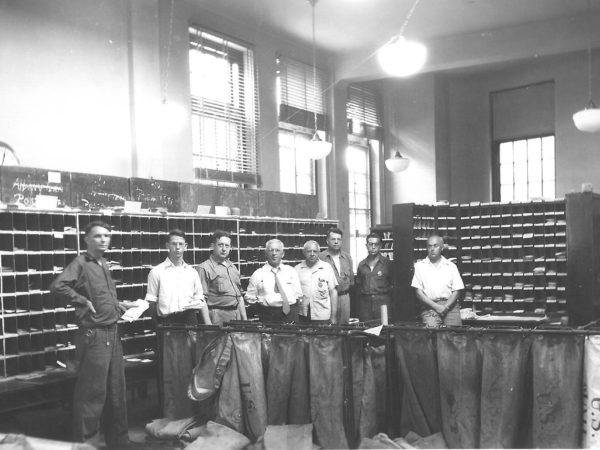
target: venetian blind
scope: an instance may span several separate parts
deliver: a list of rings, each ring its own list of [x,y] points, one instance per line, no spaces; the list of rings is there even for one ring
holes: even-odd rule
[[[327,108],[325,93],[327,82],[326,72],[317,68],[315,78],[313,74],[313,66],[280,55],[277,60],[279,108],[279,121],[304,127],[314,131],[314,114],[317,113],[317,126],[319,130],[328,131]]]
[[[349,86],[346,107],[346,115],[352,126],[351,130],[361,129],[360,135],[367,134],[366,137],[378,139],[379,134],[382,126],[382,122],[379,99],[375,90],[359,85],[353,84]],[[360,125],[364,123],[364,126],[357,127],[356,125]]]
[[[196,180],[214,180],[258,185],[257,128],[259,119],[258,94],[254,63],[254,54],[252,49],[223,37],[204,31],[192,25],[189,29],[190,39],[190,79],[192,110],[193,166]]]

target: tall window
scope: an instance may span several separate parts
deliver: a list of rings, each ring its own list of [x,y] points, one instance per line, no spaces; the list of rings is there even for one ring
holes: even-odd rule
[[[369,231],[371,223],[371,208],[369,178],[369,148],[364,146],[352,145],[348,147],[346,152],[349,184],[349,205],[350,245],[351,255],[356,264],[361,260],[365,258],[367,254],[365,243],[365,238]]]
[[[510,141],[506,141],[497,143],[497,158],[498,164],[500,201],[525,201],[534,199],[555,197],[555,141],[554,136],[544,136]]]
[[[279,135],[280,186],[282,192],[296,193],[314,195],[315,193],[315,183],[314,162],[303,154],[302,149],[310,140],[311,136],[301,132],[290,131],[280,128]]]
[[[327,110],[324,94],[327,83],[325,71],[317,69],[315,78],[312,66],[280,55],[277,59],[277,101],[279,109],[279,144],[280,182],[281,190],[285,192],[309,194],[315,194],[315,162],[307,157],[303,147],[312,137],[315,127],[315,112],[317,116],[317,127],[323,139],[327,130]]]
[[[349,85],[346,106],[346,114],[348,125],[348,141],[350,145],[347,150],[347,161],[349,184],[349,203],[350,245],[351,254],[356,264],[367,256],[365,240],[372,224],[372,218],[379,218],[379,183],[378,163],[381,150],[380,143],[382,128],[382,123],[379,103],[376,91],[362,84]]]
[[[255,79],[254,57],[252,49],[192,26],[189,28],[190,38],[189,56],[192,105],[193,167],[196,182],[226,182],[242,184],[259,184],[257,154],[258,95]]]

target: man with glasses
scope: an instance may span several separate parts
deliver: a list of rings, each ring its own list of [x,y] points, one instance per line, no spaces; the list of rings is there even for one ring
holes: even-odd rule
[[[266,242],[265,251],[267,262],[253,273],[250,279],[245,298],[249,304],[254,304],[258,315],[262,322],[269,322],[290,323],[298,321],[298,300],[302,298],[302,291],[296,270],[291,266],[281,263],[284,256],[284,243],[277,239],[273,239]]]
[[[206,297],[211,323],[216,326],[234,320],[247,320],[246,311],[243,297],[239,271],[229,259],[231,248],[231,233],[221,230],[217,230],[213,233],[211,247],[211,256],[197,268]]]

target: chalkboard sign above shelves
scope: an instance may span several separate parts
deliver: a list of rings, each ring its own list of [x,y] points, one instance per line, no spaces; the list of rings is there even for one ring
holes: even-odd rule
[[[62,173],[58,171],[50,171],[41,169],[22,167],[0,167],[0,185],[1,193],[0,197],[4,203],[28,207],[32,207],[36,206],[36,200],[45,199],[56,197],[56,207],[62,207],[70,205],[70,173]]]
[[[82,173],[71,173],[71,205],[78,208],[103,209],[119,206],[123,206],[125,201],[130,200],[129,185],[129,179],[126,178]]]
[[[137,178],[129,178],[130,186],[131,200],[142,202],[141,209],[154,209],[163,208],[171,212],[175,212],[180,211],[181,202],[180,201],[180,188],[179,183],[171,181]]]

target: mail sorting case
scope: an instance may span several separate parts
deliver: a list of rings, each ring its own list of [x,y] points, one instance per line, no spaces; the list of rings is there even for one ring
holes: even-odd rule
[[[571,193],[562,200],[503,203],[475,203],[448,205],[397,204],[393,206],[393,228],[395,271],[401,289],[399,295],[404,298],[414,298],[410,285],[414,261],[426,257],[426,240],[433,232],[445,237],[445,256],[457,264],[466,286],[462,307],[471,308],[475,311],[498,314],[537,314],[569,318],[569,324],[582,325],[600,316],[594,292],[598,289],[599,280],[596,274],[600,268],[600,251],[596,242],[600,237],[600,196],[592,193]],[[405,302],[402,318],[414,317],[416,312],[412,302]]]
[[[252,272],[264,262],[264,246],[268,239],[279,238],[285,243],[285,261],[292,265],[302,260],[302,246],[306,240],[315,239],[324,249],[326,230],[338,223],[334,221],[298,219],[202,216],[181,214],[96,214],[84,212],[72,212],[25,210],[0,212],[0,377],[8,377],[56,367],[58,362],[65,363],[74,356],[75,308],[50,294],[49,287],[54,279],[85,247],[83,230],[90,221],[101,220],[109,224],[112,232],[111,248],[105,254],[115,281],[120,300],[134,300],[145,296],[149,270],[167,257],[165,240],[170,229],[178,228],[184,231],[188,238],[187,262],[195,266],[209,257],[211,234],[216,229],[228,230],[232,235],[232,259],[241,271],[244,290]],[[156,346],[156,335],[151,318],[143,317],[133,322],[120,322],[125,358],[153,358]]]

